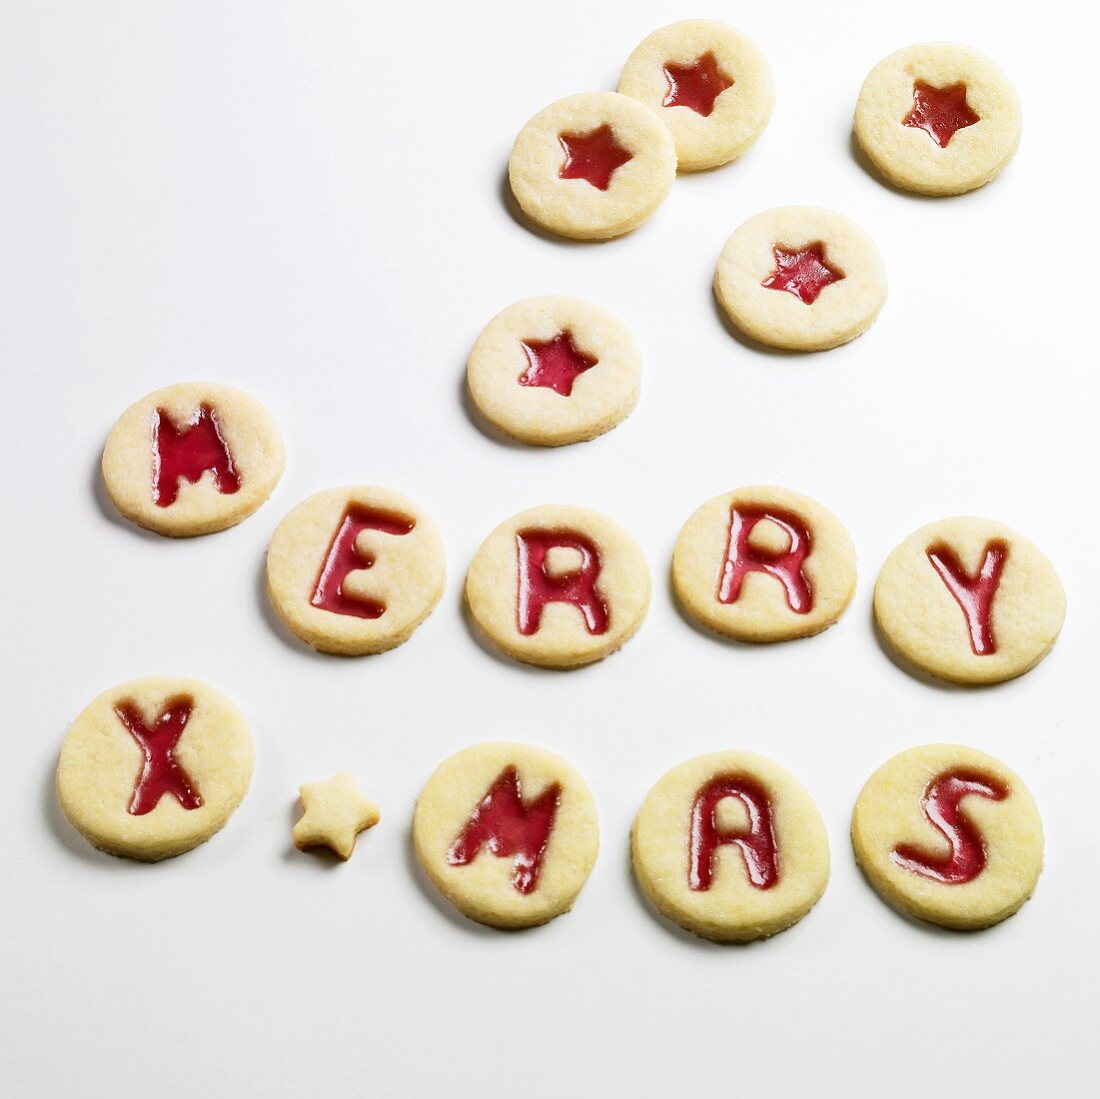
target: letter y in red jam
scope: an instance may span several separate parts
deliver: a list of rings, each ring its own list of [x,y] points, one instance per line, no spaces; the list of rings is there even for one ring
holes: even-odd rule
[[[152,812],[165,794],[172,795],[187,811],[202,807],[202,798],[185,771],[175,758],[174,751],[192,713],[193,701],[188,696],[170,698],[151,726],[146,724],[134,701],[127,699],[116,704],[114,712],[144,753],[143,767],[134,787],[129,813],[137,817]]]
[[[182,429],[178,428],[164,409],[157,408],[153,416],[152,433],[153,465],[153,501],[159,507],[169,507],[177,500],[179,478],[196,484],[207,471],[213,472],[218,491],[224,494],[234,494],[240,489],[240,478],[227,444],[222,435],[216,412],[210,405],[202,404]]]
[[[794,613],[805,614],[813,608],[812,590],[801,566],[811,550],[811,535],[803,521],[792,513],[767,508],[740,509],[735,506],[731,508],[726,555],[720,577],[717,597],[720,603],[731,604],[738,600],[745,576],[751,572],[761,572],[776,579],[783,587],[788,605]],[[791,542],[785,551],[774,553],[761,550],[749,544],[752,531],[761,520],[768,520],[783,530]]]
[[[963,612],[966,620],[972,651],[978,656],[994,654],[997,649],[991,625],[991,612],[1008,552],[1006,544],[1000,541],[992,541],[987,544],[978,573],[972,577],[966,572],[954,551],[943,543],[932,546],[927,550],[928,559]]]
[[[579,533],[545,530],[526,530],[516,533],[518,574],[517,625],[520,633],[526,636],[536,633],[540,627],[543,609],[549,603],[567,603],[576,607],[582,615],[589,634],[598,635],[607,632],[610,617],[608,607],[595,586],[601,567],[598,551],[589,539]],[[581,556],[581,567],[558,576],[551,575],[547,563],[548,551],[557,548],[576,550]]]
[[[707,891],[711,887],[718,847],[727,844],[735,845],[741,852],[750,883],[756,888],[763,890],[771,888],[778,880],[777,844],[774,834],[770,801],[766,790],[751,778],[739,775],[717,776],[701,788],[696,795],[691,811],[689,886],[692,891]],[[719,803],[726,798],[739,800],[748,814],[749,826],[747,830],[728,832],[721,830],[716,818]]]
[[[613,173],[634,158],[632,154],[618,143],[610,125],[605,124],[594,130],[583,134],[559,134],[559,142],[566,157],[559,170],[560,179],[583,179],[599,190],[608,191]]]

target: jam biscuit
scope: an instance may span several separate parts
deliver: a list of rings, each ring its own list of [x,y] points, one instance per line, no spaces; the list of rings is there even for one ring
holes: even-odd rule
[[[379,823],[380,813],[376,805],[359,792],[353,774],[344,772],[328,780],[304,784],[300,788],[300,798],[304,813],[293,827],[292,836],[295,847],[303,851],[321,847],[327,847],[345,862],[354,852],[357,834]]]
[[[126,410],[111,430],[102,455],[102,475],[108,496],[124,517],[145,528],[171,537],[187,537],[224,530],[252,514],[270,496],[285,467],[285,448],[277,425],[265,408],[251,396],[228,386],[202,382],[182,383],[153,392]]]
[[[1021,136],[1022,123],[1021,108],[1012,84],[993,62],[973,48],[953,43],[925,43],[902,49],[879,63],[865,79],[856,105],[854,131],[860,145],[880,173],[891,183],[903,189],[929,195],[954,195],[980,187],[996,177],[1014,156]]]
[[[525,124],[514,142],[508,169],[511,188],[522,210],[533,222],[552,233],[580,240],[604,240],[625,234],[645,221],[665,198],[676,175],[676,154],[671,136],[654,114],[630,97],[609,91],[575,94],[550,105]]]
[[[570,910],[596,861],[599,843],[596,807],[587,785],[570,763],[542,749],[521,744],[488,743],[471,746],[445,760],[428,779],[417,801],[413,822],[413,840],[419,863],[443,896],[469,918],[497,928],[521,928],[542,924]]]
[[[319,651],[347,655],[379,653],[404,643],[431,612],[443,593],[446,577],[443,546],[434,523],[416,504],[392,490],[371,486],[357,486],[321,491],[294,508],[280,523],[273,536],[267,553],[267,580],[270,599],[281,620],[299,638]]]
[[[828,841],[820,813],[808,793],[790,773],[770,760],[747,752],[725,751],[697,757],[673,768],[652,787],[633,825],[632,848],[634,871],[643,892],[662,915],[695,934],[719,942],[745,942],[770,936],[795,924],[814,906],[826,889],[830,868]]]
[[[883,635],[904,658],[934,676],[964,684],[984,684],[1002,682],[1030,670],[1050,651],[1061,629],[1066,611],[1066,594],[1052,565],[1033,543],[1000,523],[973,517],[940,520],[919,529],[892,552],[879,573],[874,592],[874,613]]]
[[[206,841],[226,823],[247,792],[253,770],[254,750],[251,734],[237,706],[222,693],[196,680],[173,677],[150,677],[125,683],[101,694],[75,719],[62,744],[56,779],[58,798],[66,816],[91,844],[107,852],[143,861],[155,861],[180,854]]]
[[[672,578],[678,600],[694,619],[723,635],[749,642],[773,642],[810,636],[834,624],[848,607],[856,588],[856,553],[846,530],[833,514],[811,499],[791,490],[772,486],[753,486],[715,497],[696,510],[681,530],[673,555]]]
[[[770,118],[774,102],[772,78],[767,62],[754,43],[734,28],[714,20],[684,20],[653,32],[630,54],[620,79],[618,91],[638,100],[655,112],[674,137],[679,170],[692,171],[717,167],[739,157],[760,137]]]
[[[766,211],[748,220],[730,236],[720,256],[714,278],[714,293],[731,320],[745,335],[765,345],[796,351],[818,351],[834,348],[862,334],[875,320],[886,298],[887,286],[883,261],[869,236],[849,219],[832,211],[812,207],[790,206]]]
[[[851,835],[856,858],[873,887],[889,904],[914,917],[956,930],[977,930],[993,925],[1015,913],[1034,892],[1043,864],[1043,830],[1037,806],[1021,779],[996,759],[966,746],[931,745],[906,750],[885,763],[871,776],[858,797],[852,817]]]
[[[646,562],[635,540],[609,518],[583,508],[551,505],[526,510],[503,523],[486,538],[469,568],[465,595],[473,618],[492,643],[515,660],[547,667],[568,668],[595,662],[615,651],[635,633],[643,621],[650,602],[651,582]]]
[[[635,408],[639,394],[642,366],[640,349],[629,330],[608,311],[580,299],[562,296],[544,296],[517,302],[492,319],[477,339],[467,363],[467,381],[473,400],[486,419],[510,436],[533,445],[554,446],[589,440],[615,427]]]

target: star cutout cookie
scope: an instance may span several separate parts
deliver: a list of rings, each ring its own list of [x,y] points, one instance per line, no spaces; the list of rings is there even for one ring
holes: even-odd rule
[[[709,117],[713,111],[715,100],[735,83],[719,67],[714,52],[708,52],[689,65],[679,65],[668,61],[663,69],[669,89],[661,104],[665,107],[685,106],[703,117]]]
[[[326,781],[308,783],[300,786],[300,797],[305,812],[291,831],[294,844],[300,851],[325,846],[345,861],[353,854],[358,833],[376,824],[381,816],[376,805],[359,792],[354,776],[349,772],[344,772]]]
[[[826,286],[839,281],[845,277],[843,273],[831,267],[826,260],[824,243],[816,242],[800,248],[791,249],[777,243],[772,250],[777,269],[761,284],[765,288],[790,292],[806,304],[812,304]]]
[[[633,154],[619,144],[610,125],[605,124],[594,130],[581,134],[559,134],[559,142],[566,157],[559,170],[559,178],[564,179],[583,179],[599,190],[605,191],[609,188],[613,174],[626,163],[633,159]]]
[[[967,102],[967,89],[965,83],[958,83],[943,87],[937,87],[918,80],[913,87],[914,106],[902,121],[903,126],[922,129],[942,148],[946,148],[958,130],[969,127],[981,121],[980,116],[974,112]]]
[[[520,385],[550,388],[562,396],[571,397],[574,382],[580,374],[597,365],[598,359],[584,354],[576,348],[571,332],[566,331],[547,341],[521,341],[529,364],[518,380]]]

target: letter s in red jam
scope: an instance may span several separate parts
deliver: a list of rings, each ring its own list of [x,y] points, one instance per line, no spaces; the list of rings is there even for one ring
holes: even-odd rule
[[[783,587],[788,605],[794,613],[805,614],[813,608],[812,588],[801,567],[811,550],[811,537],[805,523],[793,513],[772,509],[738,509],[735,505],[730,511],[730,523],[726,554],[720,577],[717,598],[720,603],[734,604],[739,598],[745,576],[751,572],[761,572],[775,578]],[[784,551],[772,554],[750,545],[751,532],[761,520],[768,520],[783,530],[790,539],[789,547]]]
[[[240,478],[227,444],[222,435],[216,412],[210,405],[202,404],[181,430],[174,423],[166,411],[160,407],[155,410],[152,427],[153,473],[153,501],[159,507],[167,508],[177,501],[179,478],[196,484],[207,471],[212,471],[218,491],[224,494],[233,494],[240,490]]]
[[[165,794],[172,795],[187,811],[202,807],[203,800],[184,769],[175,758],[174,751],[192,713],[193,701],[190,697],[180,696],[167,701],[162,711],[151,726],[146,724],[134,701],[124,700],[115,705],[115,713],[144,753],[144,763],[134,789],[128,812],[137,817],[152,812]]]
[[[690,890],[705,891],[711,888],[717,850],[721,845],[732,844],[740,849],[750,883],[756,888],[764,890],[775,885],[779,877],[777,847],[773,826],[771,805],[766,789],[745,775],[718,776],[701,788],[696,795],[691,812],[690,858],[688,875]],[[717,806],[726,797],[740,801],[748,814],[749,826],[747,831],[725,832],[720,829],[716,818]]]
[[[524,530],[516,534],[518,572],[517,626],[521,634],[528,636],[537,632],[540,627],[543,609],[549,603],[567,603],[576,607],[582,615],[589,634],[598,635],[607,632],[610,618],[608,607],[595,586],[601,567],[598,549],[589,539],[579,533],[547,530]],[[580,568],[554,577],[547,568],[547,553],[556,548],[576,550],[582,558]]]
[[[982,562],[976,575],[967,574],[953,549],[941,543],[931,546],[927,551],[928,559],[963,612],[966,622],[973,653],[978,656],[990,655],[997,651],[991,624],[992,605],[998,589],[1002,572],[1008,553],[1007,545],[1001,541],[991,541],[986,545]]]

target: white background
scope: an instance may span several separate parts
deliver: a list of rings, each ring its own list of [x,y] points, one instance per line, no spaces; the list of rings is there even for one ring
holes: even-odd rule
[[[439,3],[5,2],[0,17],[0,354],[3,373],[3,691],[0,1085],[21,1096],[570,1095],[1085,1095],[1095,1084],[1097,845],[1097,590],[1095,310],[1095,31],[1058,3],[1017,19],[1003,3],[794,2],[698,8],[672,2]],[[775,68],[777,111],[761,141],[739,164],[678,181],[663,208],[630,238],[598,246],[544,239],[513,220],[501,189],[510,142],[529,115],[568,92],[613,87],[625,56],[652,28],[699,14],[729,19],[756,40]],[[792,769],[813,793],[826,819],[835,864],[826,897],[796,929],[746,949],[708,945],[656,919],[631,883],[628,826],[649,785],[679,760],[726,746],[762,751]],[[225,831],[187,856],[149,867],[93,852],[58,813],[51,776],[67,724],[102,688],[150,673],[197,675],[236,698],[255,731],[258,764],[250,795]],[[1034,899],[1013,920],[979,935],[955,935],[909,923],[882,904],[854,867],[846,833],[852,802],[870,771],[905,746],[961,740],[1001,757],[1032,787],[1047,827],[1047,866]],[[566,755],[590,781],[601,811],[602,855],[574,912],[536,931],[503,935],[465,921],[438,899],[413,865],[408,826],[418,788],[442,757],[483,738],[534,741]],[[1049,660],[1018,682],[965,691],[916,680],[890,660],[872,630],[870,598],[875,572],[893,545],[926,521],[965,512],[996,517],[1037,540],[1069,590],[1067,627]],[[407,645],[387,655],[351,661],[313,655],[276,627],[262,591],[263,550],[278,519],[312,491],[352,482],[384,483],[413,497],[439,522],[451,575],[443,602]],[[462,576],[482,537],[510,513],[548,501],[586,505],[615,517],[640,540],[655,576],[654,606],[640,634],[606,663],[566,674],[527,669],[494,656],[472,635],[461,610]],[[708,496],[759,480],[792,486],[819,499],[845,520],[860,553],[860,592],[841,624],[813,640],[760,648],[724,643],[688,625],[668,595],[668,563],[680,524]],[[269,406],[286,434],[290,464],[270,503],[233,531],[182,543],[142,533],[114,515],[97,483],[98,452],[117,414],[152,388],[198,376],[242,386]],[[500,442],[477,427],[463,397],[464,356],[483,323],[512,300],[547,291],[591,297],[631,325],[646,352],[642,403],[625,425],[595,442],[548,452]],[[1015,80],[1027,113],[1021,153],[999,181],[968,197],[927,201],[886,189],[852,155],[849,120],[862,78],[894,48],[943,37],[986,50]],[[794,357],[746,346],[724,328],[709,293],[713,263],[728,233],[759,210],[798,201],[851,214],[881,246],[892,289],[880,321],[852,346]],[[290,848],[298,784],[351,767],[384,813],[346,866]]]

